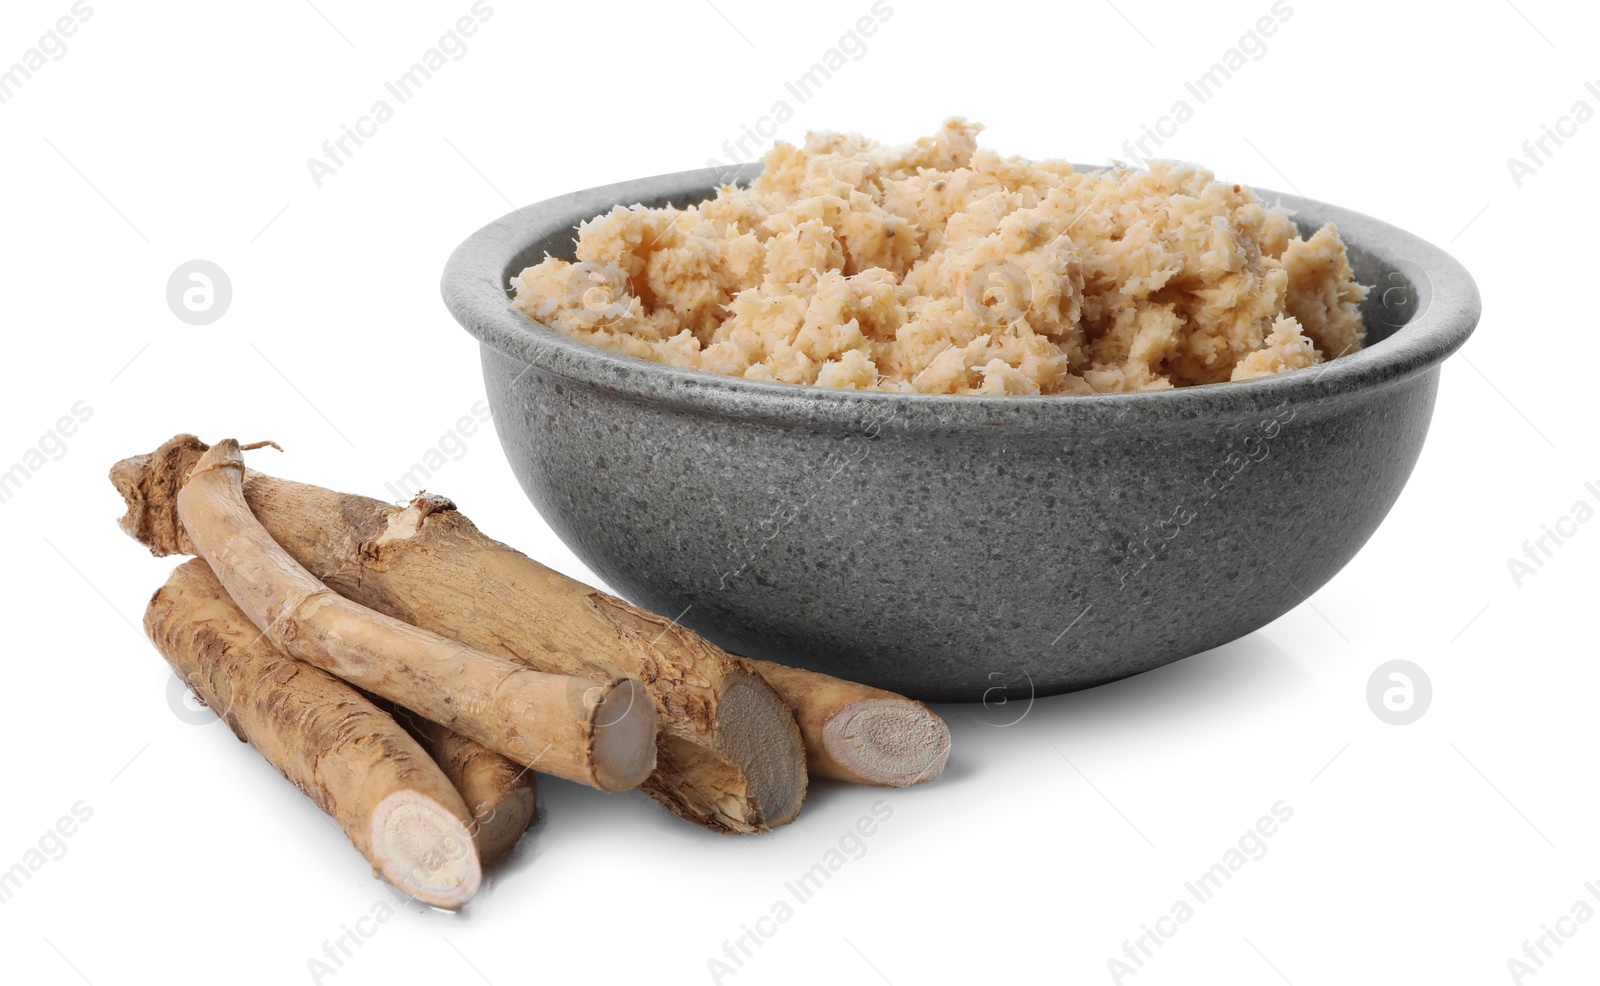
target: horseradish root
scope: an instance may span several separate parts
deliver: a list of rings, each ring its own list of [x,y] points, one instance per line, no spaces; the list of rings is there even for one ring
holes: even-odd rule
[[[943,770],[951,744],[947,725],[924,704],[887,691],[818,673],[762,661],[752,661],[764,678],[793,709],[806,746],[808,771],[814,775],[847,782],[896,787],[909,786],[930,780]]]
[[[400,620],[549,673],[637,677],[653,697],[659,721],[657,769],[642,787],[678,815],[719,832],[755,832],[793,820],[806,788],[805,752],[792,712],[749,662],[729,655],[685,628],[555,572],[483,534],[446,499],[422,496],[405,507],[246,472],[244,494],[259,523],[290,555],[342,596]],[[129,507],[121,527],[156,554],[194,553],[195,545],[174,507],[175,496],[208,447],[191,435],[178,435],[155,452],[118,462],[110,476]]]
[[[474,819],[474,836],[480,859],[486,865],[498,859],[511,849],[533,821],[536,809],[536,784],[533,770],[519,765],[478,743],[437,724],[399,709],[401,720],[429,752],[461,795]]]
[[[336,594],[291,558],[253,516],[242,491],[244,468],[239,443],[227,438],[200,457],[176,497],[178,517],[193,544],[242,611],[281,650],[472,739],[524,765],[611,792],[636,787],[654,768],[656,720],[654,707],[640,683],[615,674],[598,680],[532,670],[358,605]]]
[[[457,790],[407,731],[348,685],[321,670],[287,656],[267,641],[231,599],[203,560],[181,564],[149,603],[144,622],[146,632],[173,669],[230,727],[339,824],[354,845],[391,884],[416,899],[441,908],[459,908],[478,890],[482,874],[471,834],[473,819]]]

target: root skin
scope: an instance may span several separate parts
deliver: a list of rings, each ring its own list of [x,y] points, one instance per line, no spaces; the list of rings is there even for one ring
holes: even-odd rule
[[[242,611],[282,651],[407,708],[524,765],[605,790],[623,790],[642,782],[653,765],[654,709],[646,702],[632,709],[629,720],[605,726],[610,731],[633,725],[649,741],[621,751],[626,763],[604,763],[597,754],[597,713],[613,690],[633,687],[617,675],[598,680],[536,671],[374,611],[343,598],[301,567],[259,523],[246,503],[242,487],[244,468],[238,443],[229,438],[200,456],[175,498],[182,529]]]
[[[230,598],[204,561],[195,559],[182,564],[150,601],[144,621],[146,632],[174,670],[229,726],[335,821],[378,873],[403,892],[436,907],[456,909],[473,896],[481,882],[480,860],[472,842],[473,818],[456,788],[417,742],[392,718],[343,681],[287,655],[268,642]]]
[[[533,821],[537,804],[535,773],[476,742],[432,722],[402,710],[403,722],[433,758],[463,798],[474,819],[474,835],[480,859],[486,866],[498,859],[512,848]]]
[[[659,719],[656,770],[642,787],[681,817],[716,831],[738,833],[761,831],[793,820],[806,792],[805,750],[794,717],[752,663],[728,654],[685,628],[547,568],[483,534],[444,497],[420,496],[404,507],[251,472],[244,476],[245,499],[263,527],[292,557],[337,593],[364,606],[530,668],[558,674],[635,678],[649,691]],[[173,504],[207,447],[193,436],[181,434],[153,453],[120,461],[110,475],[129,507],[122,528],[157,554],[194,553],[195,547]],[[728,695],[740,696],[736,712],[721,708]]]

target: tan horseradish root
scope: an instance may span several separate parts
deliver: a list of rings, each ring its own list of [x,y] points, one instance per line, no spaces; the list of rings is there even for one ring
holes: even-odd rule
[[[793,714],[750,663],[727,654],[688,630],[544,567],[480,532],[442,498],[421,498],[407,508],[247,471],[243,493],[260,524],[296,560],[349,600],[525,666],[555,673],[637,678],[647,688],[659,717],[657,766],[643,787],[655,799],[686,819],[721,832],[756,832],[790,821],[798,811],[806,789],[805,753]],[[118,462],[110,476],[129,507],[121,527],[156,554],[195,553],[196,545],[177,512],[174,498],[209,447],[191,435],[178,435],[155,452]]]
[[[793,709],[806,744],[808,769],[813,775],[847,782],[896,787],[915,785],[934,778],[943,770],[951,744],[947,725],[924,704],[887,691],[822,674],[763,661],[751,661]]]
[[[555,572],[481,533],[443,497],[419,498],[406,508],[246,471],[245,495],[260,521],[298,560],[347,597],[449,636],[544,667],[572,667],[579,651],[562,652],[560,633],[627,604]],[[661,636],[665,621],[645,613],[650,640],[630,636],[597,666],[626,669],[657,668],[655,675],[639,674],[662,708],[662,762],[646,789],[683,816],[738,832],[733,812],[703,813],[726,770],[715,753],[716,733],[708,735],[689,685],[720,670],[725,679],[754,669],[795,712],[810,768],[820,776],[860,783],[902,787],[938,776],[949,752],[949,729],[927,706],[885,691],[812,672],[759,661],[730,658],[680,626]],[[151,455],[127,459],[112,474],[129,507],[123,527],[158,555],[191,550],[170,508],[170,488],[207,447],[192,436],[178,436]],[[562,607],[576,601],[607,600],[606,608]],[[546,584],[560,591],[549,601],[537,590]],[[580,640],[595,640],[592,628]],[[683,743],[707,749],[698,754]]]
[[[475,825],[473,832],[481,861],[486,865],[500,858],[514,846],[533,821],[537,806],[536,780],[533,769],[521,766],[480,744],[433,722],[411,714],[406,710],[396,710],[404,724],[416,736],[460,793],[473,817]]]
[[[654,765],[656,722],[654,707],[639,682],[616,675],[595,679],[535,671],[369,609],[341,597],[300,566],[259,523],[246,503],[242,486],[244,467],[239,443],[228,438],[200,457],[176,495],[177,515],[200,557],[204,557],[238,606],[278,648],[480,743],[526,766],[608,791],[627,790],[648,777]]]
[[[249,743],[336,822],[379,874],[400,890],[434,907],[459,908],[479,889],[481,864],[472,843],[473,818],[451,781],[402,727],[343,681],[285,654],[266,639],[229,597],[204,561],[195,559],[180,565],[149,603],[144,622],[146,632],[173,669],[242,741]]]

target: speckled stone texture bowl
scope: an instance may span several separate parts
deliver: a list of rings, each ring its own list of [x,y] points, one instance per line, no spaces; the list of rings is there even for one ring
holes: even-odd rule
[[[1377,529],[1413,469],[1428,429],[1443,360],[1466,341],[1480,316],[1479,296],[1469,274],[1445,252],[1402,230],[1345,209],[1266,191],[1261,197],[1291,209],[1306,234],[1332,220],[1346,241],[1360,282],[1376,286],[1367,300],[1368,347],[1318,367],[1257,380],[1149,393],[1061,397],[991,397],[873,394],[765,383],[678,369],[601,350],[556,334],[509,307],[508,279],[548,253],[571,259],[575,225],[618,204],[679,205],[706,198],[731,174],[708,169],[621,183],[562,196],[514,212],[474,233],[450,258],[442,283],[448,309],[480,343],[488,397],[504,450],[529,499],[576,554],[618,592],[705,635],[733,652],[827,672],[929,700],[990,700],[1078,689],[1140,673],[1246,635],[1301,603],[1343,567]],[[752,179],[760,165],[731,173],[736,182]]]

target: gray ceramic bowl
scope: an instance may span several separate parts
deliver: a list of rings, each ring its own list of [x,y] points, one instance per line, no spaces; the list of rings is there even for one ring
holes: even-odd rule
[[[1367,301],[1368,348],[1318,367],[1268,378],[1153,393],[1031,398],[868,394],[758,382],[678,369],[601,350],[556,334],[508,306],[508,279],[546,254],[571,258],[575,225],[618,204],[681,205],[708,197],[728,174],[706,169],[622,183],[557,197],[508,215],[473,234],[451,257],[442,282],[451,314],[479,341],[490,407],[513,471],[547,522],[587,565],[630,600],[680,621],[736,653],[812,668],[929,700],[990,700],[1079,689],[1149,670],[1248,634],[1301,603],[1351,560],[1389,511],[1418,458],[1433,410],[1441,361],[1465,342],[1479,318],[1479,296],[1469,274],[1444,251],[1387,224],[1338,207],[1263,191],[1294,212],[1307,233],[1331,219],[1347,242],[1360,281],[1377,286]],[[1396,573],[1392,586],[1373,586],[1376,599],[1397,598],[1405,579]],[[757,165],[733,173],[741,183],[757,174]]]

